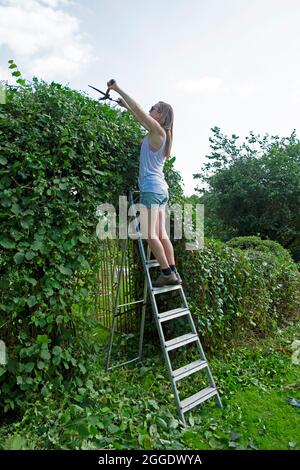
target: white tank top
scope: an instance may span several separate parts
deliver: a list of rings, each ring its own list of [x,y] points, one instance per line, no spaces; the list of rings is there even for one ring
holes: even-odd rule
[[[140,157],[139,174],[138,182],[139,188],[141,192],[148,192],[163,193],[167,192],[169,187],[164,177],[163,168],[165,159],[164,154],[165,147],[166,141],[166,134],[162,145],[159,149],[155,151],[151,150],[148,138],[148,135],[146,135],[142,142],[140,153]]]

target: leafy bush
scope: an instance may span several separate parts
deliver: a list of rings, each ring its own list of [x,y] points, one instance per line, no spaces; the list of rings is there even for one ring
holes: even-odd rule
[[[284,259],[292,263],[293,259],[288,250],[281,245],[277,242],[272,240],[263,240],[257,236],[247,236],[245,237],[235,237],[226,242],[227,245],[233,248],[247,249],[251,249],[267,253],[272,253],[276,256]]]
[[[190,251],[186,250],[181,240],[176,243],[177,261],[190,307],[197,321],[197,327],[207,349],[221,348],[221,342],[234,336],[246,339],[247,334],[265,335],[289,318],[299,315],[300,309],[300,277],[296,264],[290,260],[289,254],[283,254],[280,249],[271,243],[271,251],[265,252],[265,246],[263,251],[250,248],[246,250],[235,249],[217,240],[205,238],[204,249],[197,251]],[[243,243],[240,237],[239,241],[240,247]],[[275,255],[276,249],[281,256]],[[248,236],[245,244],[249,243]]]
[[[0,238],[0,269],[1,273],[0,326],[1,339],[5,341],[9,360],[7,366],[0,368],[0,412],[20,407],[36,390],[47,396],[46,380],[56,387],[73,376],[85,374],[88,361],[94,351],[91,343],[85,343],[80,336],[80,330],[89,328],[88,320],[75,305],[87,305],[98,260],[96,229],[96,209],[99,204],[108,202],[118,207],[119,195],[126,195],[128,189],[135,188],[138,174],[139,150],[143,133],[140,126],[129,114],[97,102],[77,92],[53,82],[49,85],[34,77],[31,84],[20,87],[10,87],[7,92],[7,104],[1,108],[0,215],[2,226]],[[168,168],[169,178],[179,181],[170,161]]]
[[[80,326],[81,318],[72,311],[72,304],[88,296],[87,284],[96,245],[94,212],[98,201],[111,196],[110,190],[113,171],[118,164],[115,158],[107,158],[117,144],[116,127],[112,122],[109,130],[107,125],[111,111],[105,107],[96,107],[95,103],[79,94],[53,83],[49,86],[34,79],[32,87],[9,90],[6,103],[1,116],[2,130],[0,184],[1,188],[0,211],[3,229],[0,238],[1,254],[1,283],[2,295],[0,308],[2,329],[1,334],[7,346],[9,361],[6,369],[1,368],[1,404],[5,411],[22,403],[22,398],[37,390],[46,395],[45,380],[51,378],[56,385],[69,375],[72,370],[84,372],[84,344],[79,345],[77,330]],[[116,182],[116,187],[122,183],[122,175]]]

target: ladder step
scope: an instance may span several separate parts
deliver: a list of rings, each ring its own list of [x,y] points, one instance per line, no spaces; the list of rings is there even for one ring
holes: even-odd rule
[[[153,294],[158,294],[171,291],[182,288],[180,283],[175,285],[169,285],[161,287],[152,287]]]
[[[167,351],[170,351],[174,349],[178,348],[182,346],[190,343],[194,341],[198,340],[198,335],[193,333],[188,333],[190,334],[186,334],[173,339],[165,342],[165,344]]]
[[[146,262],[146,266],[149,268],[160,266],[159,262],[156,260],[147,260]]]
[[[207,362],[203,360],[199,359],[199,360],[193,362],[183,367],[177,369],[172,372],[172,375],[175,381],[178,381],[206,367],[207,367]]]
[[[185,315],[189,314],[189,309],[187,308],[177,308],[175,309],[174,309],[160,313],[158,315],[159,320],[162,322],[169,320]]]
[[[210,387],[208,387],[187,398],[180,402],[180,408],[181,408],[183,412],[185,412],[191,409],[201,403],[214,396],[218,393],[216,388]]]

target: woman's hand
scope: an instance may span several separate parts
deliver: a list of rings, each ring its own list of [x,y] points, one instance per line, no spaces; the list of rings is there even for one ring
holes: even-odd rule
[[[125,100],[121,98],[118,98],[116,101],[120,106],[125,108],[128,109],[128,106]]]
[[[107,82],[107,86],[109,90],[111,89],[117,92],[119,91],[119,88],[117,84],[116,80],[112,79]]]

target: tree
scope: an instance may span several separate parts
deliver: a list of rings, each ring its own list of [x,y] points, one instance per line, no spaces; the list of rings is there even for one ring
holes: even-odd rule
[[[237,142],[239,137],[233,134],[230,138],[222,134],[218,127],[212,129],[214,137],[210,139],[212,151],[207,157],[209,161],[204,164],[204,170],[193,176],[208,184],[208,189],[196,189],[207,202],[206,210],[217,217],[225,227],[228,235],[227,239],[231,237],[234,230],[235,236],[257,235],[277,241],[290,250],[295,260],[300,260],[300,142],[296,137],[295,131],[287,138],[266,135],[262,138],[251,133],[240,146]]]

